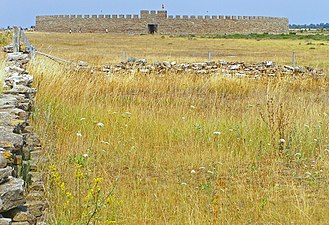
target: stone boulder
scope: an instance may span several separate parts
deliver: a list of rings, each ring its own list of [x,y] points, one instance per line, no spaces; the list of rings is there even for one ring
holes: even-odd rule
[[[18,179],[13,177],[9,177],[9,180],[5,183],[0,185],[0,213],[2,213],[17,207],[24,205],[26,201],[25,198],[24,186],[24,182],[22,179]]]

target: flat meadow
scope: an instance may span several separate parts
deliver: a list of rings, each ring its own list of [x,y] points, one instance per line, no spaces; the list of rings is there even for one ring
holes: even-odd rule
[[[119,63],[124,50],[128,57],[145,58],[151,63],[159,61],[204,62],[211,51],[212,60],[241,61],[248,63],[271,61],[281,65],[291,65],[291,54],[295,51],[297,65],[320,67],[324,69],[324,76],[288,77],[263,77],[257,80],[248,78],[224,77],[220,72],[206,75],[194,74],[165,73],[161,75],[136,73],[131,75],[113,74],[109,76],[83,71],[77,71],[38,55],[34,62],[30,62],[28,70],[34,77],[34,85],[38,90],[32,124],[43,143],[45,162],[41,164],[46,176],[46,196],[50,206],[48,215],[50,224],[197,224],[326,224],[329,219],[329,91],[329,40],[263,39],[236,39],[187,36],[38,33],[27,33],[30,42],[40,51],[72,61],[84,61],[96,66]]]

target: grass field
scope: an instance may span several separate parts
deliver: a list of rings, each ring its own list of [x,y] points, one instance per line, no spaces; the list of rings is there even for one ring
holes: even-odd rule
[[[94,34],[71,34],[31,33],[28,36],[31,42],[35,44],[38,50],[74,61],[85,61],[91,64],[97,65],[101,65],[120,62],[122,58],[122,51],[125,51],[128,57],[145,58],[150,62],[163,61],[192,62],[202,62],[208,60],[208,51],[212,52],[212,60],[242,61],[251,62],[274,61],[280,64],[286,64],[291,65],[292,52],[296,51],[296,61],[297,65],[305,65],[323,67],[329,67],[329,39],[320,40],[306,39],[299,40],[287,39],[278,39],[274,40],[268,39],[259,40],[255,39],[228,39],[197,37],[162,36],[158,35],[152,36],[136,35],[132,36],[124,35]]]
[[[218,74],[209,76],[168,74],[163,76],[147,75],[122,76],[114,74],[110,77],[68,70],[61,65],[38,56],[36,62],[30,64],[29,72],[35,76],[34,86],[38,88],[37,107],[33,116],[33,125],[41,137],[48,162],[44,167],[47,174],[47,196],[50,203],[50,224],[277,224],[326,224],[328,220],[329,174],[329,121],[328,76],[320,78],[266,78],[258,80],[225,78]],[[216,60],[255,62],[271,60],[281,64],[291,64],[291,51],[296,51],[298,64],[320,66],[328,69],[329,42],[318,41],[282,40],[209,39],[160,36],[131,36],[96,34],[63,34],[29,33],[29,40],[41,51],[75,61],[82,60],[97,65],[120,62],[122,50],[135,57],[142,57],[152,61],[174,60],[180,62],[198,62],[207,60],[207,51],[214,51]]]

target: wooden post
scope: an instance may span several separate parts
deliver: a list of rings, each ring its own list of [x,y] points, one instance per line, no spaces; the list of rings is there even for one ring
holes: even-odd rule
[[[211,53],[212,52],[208,51],[208,62],[211,62]]]
[[[293,50],[292,55],[292,67],[295,67],[295,53]]]
[[[126,61],[126,53],[123,49],[122,54],[122,62],[125,63]]]
[[[20,44],[21,28],[19,27],[13,27],[13,38],[12,43],[14,48],[14,52],[19,52],[20,50]]]
[[[35,50],[34,48],[30,43],[24,32],[22,30],[21,35],[23,38],[23,40],[26,46],[30,58],[33,59],[35,58]]]

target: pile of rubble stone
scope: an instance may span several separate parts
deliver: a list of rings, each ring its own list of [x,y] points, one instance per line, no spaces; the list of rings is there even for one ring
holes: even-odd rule
[[[218,74],[227,77],[242,77],[253,78],[282,76],[320,76],[324,75],[323,70],[310,67],[303,67],[281,66],[269,61],[260,63],[252,64],[241,62],[232,62],[220,61],[216,62],[190,63],[163,62],[159,62],[148,65],[146,60],[130,60],[114,65],[105,65],[99,70],[107,74],[118,73],[143,73],[145,74],[150,73],[161,74],[169,72],[171,73],[208,74]]]
[[[7,54],[7,64],[5,68],[3,91],[0,94],[0,225],[20,225],[45,224],[44,211],[48,205],[44,199],[44,189],[42,176],[37,167],[38,163],[41,159],[41,146],[38,137],[33,133],[30,124],[30,115],[33,109],[34,99],[36,93],[36,89],[32,88],[33,77],[26,72],[26,65],[29,61],[28,55],[21,52]],[[7,52],[11,52],[11,47],[3,49]]]

